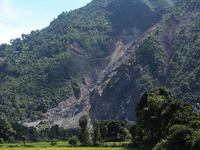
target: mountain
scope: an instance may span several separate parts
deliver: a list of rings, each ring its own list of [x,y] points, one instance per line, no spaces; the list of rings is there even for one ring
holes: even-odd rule
[[[90,116],[92,120],[97,119],[101,119],[99,120],[110,118],[125,119],[129,120],[135,117],[135,105],[140,96],[143,92],[155,87],[164,86],[172,90],[175,96],[179,99],[195,104],[199,105],[200,89],[200,52],[199,41],[200,39],[199,34],[200,28],[199,24],[200,16],[200,2],[196,0],[192,1],[182,1],[174,8],[173,8],[171,13],[166,14],[151,35],[149,36],[135,48],[135,50],[132,54],[132,56],[129,60],[122,64],[112,77],[108,78],[106,82],[102,83],[98,89],[91,92],[90,99],[91,105]]]
[[[68,12],[64,12],[51,22],[48,27],[39,31],[32,31],[29,35],[22,34],[22,39],[17,39],[11,40],[11,45],[1,44],[0,49],[0,112],[6,114],[10,120],[18,121],[23,120],[37,121],[25,124],[28,126],[31,125],[39,126],[45,124],[58,124],[62,126],[73,127],[77,124],[78,118],[83,114],[89,114],[91,119],[110,119],[135,120],[135,104],[142,92],[156,86],[165,86],[172,89],[176,93],[177,97],[194,103],[198,103],[199,92],[198,88],[199,80],[199,64],[198,33],[199,3],[197,0],[189,1],[180,1],[174,9],[173,7],[178,1],[173,0],[94,0],[83,8]],[[169,12],[171,13],[162,17]]]

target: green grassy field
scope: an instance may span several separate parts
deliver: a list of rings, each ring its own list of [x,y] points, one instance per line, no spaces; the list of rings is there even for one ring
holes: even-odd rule
[[[16,144],[1,144],[0,146],[0,150],[139,150],[137,149],[121,147],[69,147],[71,146],[67,143],[69,142],[58,142],[58,144],[54,147],[53,148],[50,144],[50,142],[40,142],[36,143],[27,143],[25,147],[20,143]],[[113,143],[115,142],[109,142],[111,143],[107,143],[107,144],[112,146],[120,144],[120,142],[118,143],[119,142]]]
[[[33,147],[29,148],[0,148],[2,150],[136,150],[138,149],[124,148],[113,148],[107,147],[109,148],[94,147],[52,147],[42,148]]]

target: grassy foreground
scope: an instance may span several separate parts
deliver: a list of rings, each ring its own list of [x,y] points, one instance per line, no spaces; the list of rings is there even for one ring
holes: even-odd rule
[[[58,142],[58,144],[54,147],[51,146],[49,142],[40,142],[36,143],[27,143],[25,147],[24,145],[19,143],[20,144],[4,144],[0,145],[0,150],[138,150],[138,149],[122,147],[69,147],[71,146],[67,143],[69,142]],[[113,146],[115,144],[115,145],[120,143],[117,142],[116,143],[108,143],[108,144]]]
[[[2,150],[111,150],[109,149],[114,150],[136,150],[138,149],[124,148],[113,148],[109,147],[105,148],[97,147],[53,147],[41,148],[33,147],[29,148],[25,147],[24,148],[20,147],[21,148],[0,148]]]

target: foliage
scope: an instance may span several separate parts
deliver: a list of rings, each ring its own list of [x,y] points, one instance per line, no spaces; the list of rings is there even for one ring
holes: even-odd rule
[[[73,137],[69,138],[69,144],[73,145],[71,146],[76,146],[78,142],[78,141],[76,136],[71,136]]]
[[[130,135],[129,131],[125,128],[125,123],[123,121],[119,120],[107,120],[99,121],[95,120],[93,124],[93,130],[94,134],[93,141],[95,146],[101,146],[103,142],[115,142],[124,141],[128,139],[129,139],[129,135]]]
[[[12,127],[10,123],[9,123],[5,117],[6,116],[4,116],[0,114],[0,136],[3,140],[8,141],[9,141],[10,137],[14,135],[15,133],[15,132]]]
[[[148,92],[146,92],[142,95],[140,100],[137,104],[136,113],[137,125],[134,125],[131,129],[131,133],[133,137],[133,144],[136,146],[153,146],[168,135],[168,131],[170,127],[176,124],[180,124],[189,125],[191,120],[190,121],[190,117],[194,115],[193,108],[190,104],[185,102],[176,100],[172,95],[170,91],[169,91],[164,88],[157,88],[159,89],[154,89]]]
[[[141,45],[139,50],[136,52],[137,62],[143,66],[147,66],[148,72],[150,72],[154,80],[158,75],[158,73],[160,68],[163,63],[164,57],[165,52],[161,42],[161,38],[158,36],[154,36],[156,35],[152,36],[151,36],[144,40],[144,41]]]
[[[186,143],[188,135],[191,135],[192,131],[193,130],[185,125],[175,125],[173,126],[169,129],[169,136],[168,149],[172,150],[175,149],[190,149],[190,147],[191,146],[187,145],[187,141]]]
[[[109,148],[114,147],[132,147],[132,143],[130,142],[105,142],[107,143],[103,143],[102,146],[103,147],[111,147]]]
[[[82,55],[86,56],[89,66],[86,68],[90,68],[107,56],[109,49],[112,44],[121,34],[123,29],[136,27],[143,32],[151,27],[161,19],[163,13],[167,12],[172,5],[172,0],[159,0],[151,1],[137,0],[139,1],[127,0],[109,0],[108,2],[103,0],[94,0],[83,8],[68,12],[64,12],[51,22],[49,26],[41,30],[32,31],[30,34],[22,34],[21,39],[19,38],[11,40],[10,45],[4,44],[0,45],[0,111],[8,116],[10,120],[14,120],[16,122],[29,118],[33,120],[41,114],[46,112],[50,108],[55,107],[58,103],[68,98],[73,94],[78,95],[80,91],[81,81],[80,70],[75,66],[79,64],[74,63],[73,57],[71,53],[73,45],[77,45],[80,49],[84,49]],[[91,72],[93,70],[88,69],[87,72]]]
[[[181,101],[176,100],[172,95],[170,91],[164,88],[156,88],[144,93],[141,97],[140,101],[137,104],[137,110],[136,114],[137,118],[137,124],[132,126],[130,132],[133,138],[133,147],[146,147],[153,148],[153,150],[163,150],[186,149],[193,150],[199,149],[200,134],[199,133],[200,115],[198,112],[194,112],[193,107],[191,104]]]
[[[56,146],[58,142],[58,140],[56,139],[52,139],[51,141],[51,145],[54,146]]]
[[[127,133],[125,129],[125,123],[123,121],[119,120],[104,120],[100,123],[100,127],[101,139],[104,141],[110,142],[125,141],[126,137],[127,137]]]
[[[185,101],[192,102],[190,103],[195,103],[199,102],[199,94],[200,96],[199,89],[199,75],[200,69],[199,67],[200,63],[199,59],[200,54],[199,43],[200,37],[198,36],[200,31],[199,28],[200,28],[199,24],[200,20],[200,15],[197,15],[191,25],[188,29],[190,33],[186,33],[184,28],[183,28],[178,36],[178,39],[175,45],[176,51],[174,56],[169,66],[174,70],[170,72],[173,79],[172,81],[173,90],[177,93],[177,97],[181,98]],[[197,5],[198,5],[197,2],[192,5],[188,5],[191,7]]]
[[[88,122],[88,116],[86,115],[84,115],[80,117],[79,122],[79,128],[80,126],[79,131],[79,139],[82,145],[85,146],[89,146],[91,144],[90,133],[88,126],[87,128]]]
[[[199,46],[200,19],[199,8],[199,1],[197,0],[190,1],[186,0],[182,0],[171,9],[170,13],[166,14],[150,35],[141,42],[135,49],[132,56],[126,63],[128,66],[121,70],[123,71],[119,71],[112,77],[114,78],[122,74],[128,73],[135,85],[139,94],[138,95],[144,92],[156,87],[165,86],[171,90],[177,99],[181,99],[192,104],[199,103],[199,94],[200,96],[199,87],[200,83],[199,82],[200,67],[199,53],[200,55]],[[113,83],[109,86],[114,86]]]
[[[200,149],[200,130],[197,131],[191,136],[191,140],[189,141],[191,144],[191,149],[194,150]]]
[[[0,138],[0,144],[3,144],[4,143],[4,139],[2,138]]]
[[[27,137],[23,135],[22,138],[23,144],[26,145],[26,143]]]
[[[167,140],[162,140],[156,144],[152,150],[166,150],[167,145],[167,143],[168,145]]]
[[[28,140],[32,142],[37,142],[41,140],[42,140],[39,135],[40,135],[36,129],[37,128],[31,127],[26,127],[21,124],[17,123],[11,123],[11,124],[13,128],[13,130],[17,133],[14,135],[14,139],[17,141],[21,140],[21,139],[24,135],[27,139]]]
[[[102,141],[101,136],[101,127],[100,129],[101,125],[100,127],[100,122],[96,120],[93,122],[93,145],[96,146],[100,146]]]
[[[67,141],[70,137],[74,136],[78,136],[78,129],[76,128],[71,128],[65,129],[67,128],[60,127],[57,125],[48,128],[37,130],[33,127],[26,127],[18,123],[12,123],[13,130],[17,132],[16,133],[14,136],[15,141],[18,141],[22,139],[20,138],[24,135],[26,136],[28,141],[33,142],[39,142],[39,141],[43,142],[50,141],[50,139],[54,139],[54,138],[59,140],[60,141]]]

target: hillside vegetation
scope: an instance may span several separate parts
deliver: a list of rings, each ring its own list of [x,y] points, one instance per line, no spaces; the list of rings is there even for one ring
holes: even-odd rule
[[[28,118],[33,119],[37,116],[45,112],[50,108],[54,107],[60,102],[67,99],[74,94],[79,95],[83,79],[82,72],[76,67],[80,64],[75,64],[71,55],[71,50],[74,44],[79,46],[84,51],[79,55],[83,55],[87,62],[86,76],[87,75],[91,74],[94,66],[106,56],[110,46],[117,38],[121,33],[122,29],[130,27],[138,27],[142,33],[160,20],[163,13],[166,13],[172,6],[172,1],[168,0],[158,0],[154,1],[146,0],[94,0],[83,8],[68,12],[64,12],[51,22],[48,27],[39,31],[32,31],[29,35],[22,34],[21,38],[13,39],[10,45],[4,44],[0,45],[0,112],[6,114],[12,120],[18,121]],[[76,50],[75,52],[79,54]]]
[[[94,90],[91,96],[91,104],[90,117],[98,119],[115,118],[126,119],[130,120],[134,118],[135,120],[135,112],[136,102],[142,93],[156,87],[164,86],[172,90],[177,99],[181,99],[193,104],[199,103],[200,91],[200,67],[200,49],[199,42],[200,28],[199,24],[200,14],[200,4],[198,0],[188,1],[180,1],[176,6],[172,8],[171,12],[163,16],[162,20],[155,28],[151,34],[141,42],[138,46],[133,48],[133,53],[131,58],[120,66],[112,76],[103,83],[99,90]]]
[[[154,150],[162,149],[163,150],[170,150],[177,149],[179,150],[184,149],[191,150],[195,150],[200,148],[199,142],[200,138],[199,129],[199,113],[193,111],[193,106],[189,103],[178,100],[175,99],[171,92],[163,88],[157,88],[144,93],[141,97],[137,104],[136,109],[136,114],[137,124],[132,127],[131,131],[133,138],[133,143],[134,147],[148,147]]]
[[[155,86],[163,85],[172,89],[175,94],[178,98],[182,99],[191,103],[198,103],[200,94],[199,89],[200,80],[199,76],[200,70],[199,66],[200,60],[199,35],[200,28],[199,24],[200,16],[199,10],[200,10],[199,4],[200,5],[199,1],[186,1],[181,3],[173,9],[172,13],[168,14],[164,17],[162,21],[152,35],[145,40],[140,46],[135,55],[135,61],[138,67],[144,69],[144,73],[138,80],[138,86],[143,88],[143,85],[147,77],[153,79],[148,81],[149,85]],[[151,86],[147,87],[152,88]]]

